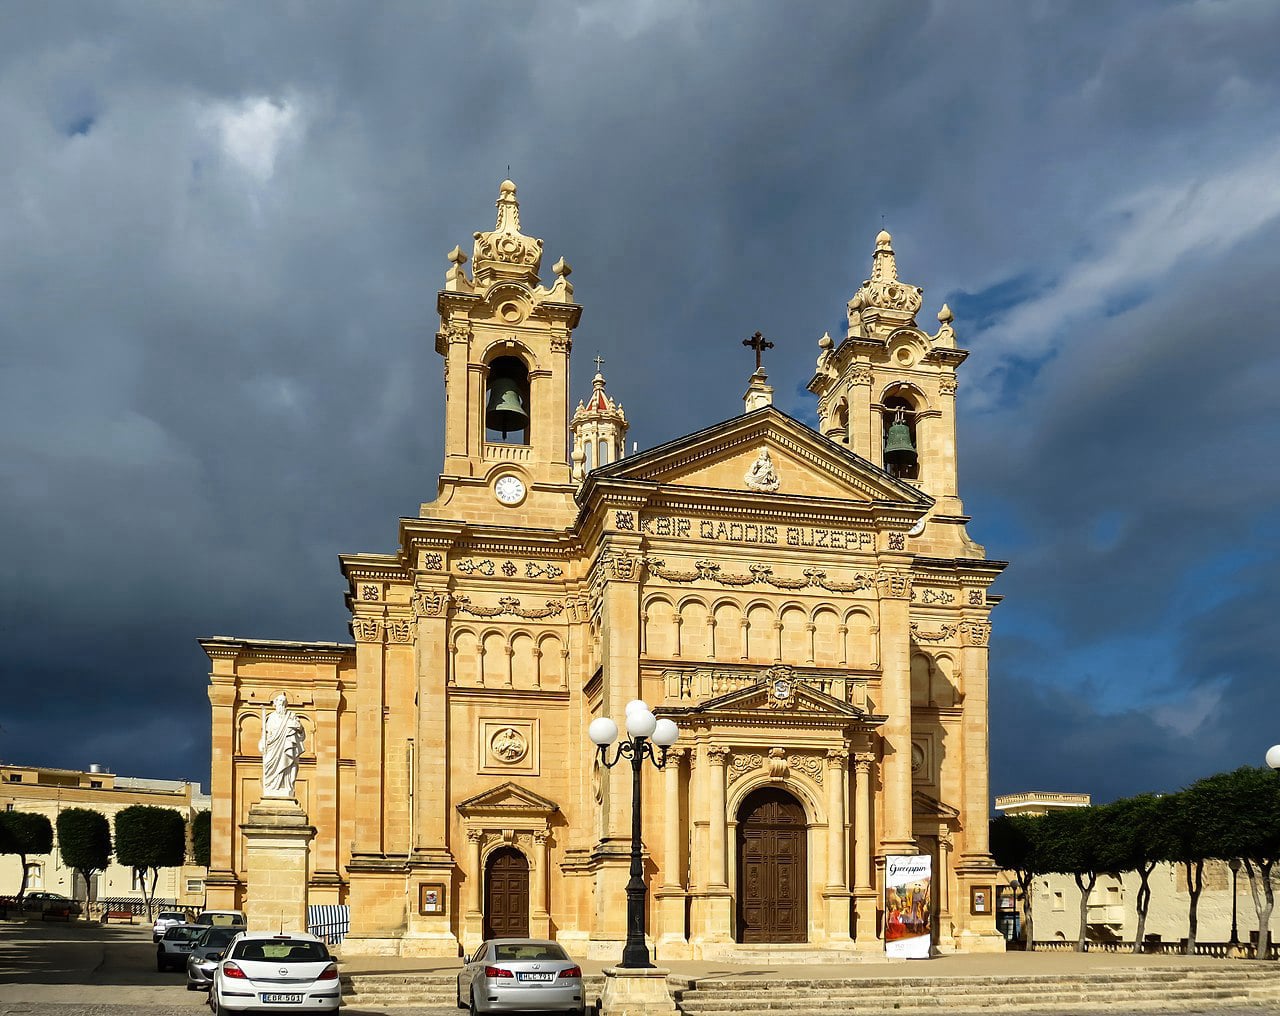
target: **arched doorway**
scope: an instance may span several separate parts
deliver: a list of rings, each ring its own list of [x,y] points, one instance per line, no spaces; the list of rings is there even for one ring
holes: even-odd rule
[[[529,936],[529,868],[527,860],[521,852],[511,847],[501,847],[490,854],[485,867],[485,887],[483,933],[485,938],[510,937],[520,938]]]
[[[769,787],[751,792],[738,810],[737,843],[737,917],[738,941],[745,943],[790,943],[807,941],[807,897],[806,820],[803,808],[793,796],[781,789]]]

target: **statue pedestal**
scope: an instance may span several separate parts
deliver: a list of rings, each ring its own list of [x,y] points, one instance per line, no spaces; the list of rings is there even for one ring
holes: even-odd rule
[[[246,847],[246,923],[249,930],[271,932],[307,931],[308,846],[317,831],[309,824],[307,814],[295,799],[265,798],[250,808],[247,820],[241,827]]]
[[[668,969],[659,967],[637,968],[608,967],[603,970],[605,979],[600,1002],[600,1016],[676,1016],[678,1012],[667,984]]]

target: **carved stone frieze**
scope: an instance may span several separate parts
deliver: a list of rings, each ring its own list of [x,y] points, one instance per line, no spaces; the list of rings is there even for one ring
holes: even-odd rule
[[[360,585],[360,599],[364,601],[378,601],[380,598],[380,590],[377,584],[365,583]]]
[[[911,598],[913,602],[919,602],[926,605],[943,604],[950,604],[956,601],[955,594],[947,590],[924,589],[923,591],[914,591]]]
[[[873,377],[871,369],[865,365],[858,364],[853,366],[849,371],[849,378],[852,385],[859,385],[870,386],[873,382]]]
[[[731,784],[743,776],[761,767],[764,758],[758,753],[738,753],[734,752],[728,771],[728,780]]]
[[[919,642],[943,642],[955,637],[959,629],[958,625],[944,625],[937,630],[931,631],[923,629],[916,623],[912,621],[910,628],[912,638]]]
[[[793,754],[788,757],[788,763],[791,770],[802,773],[819,785],[823,784],[823,774],[824,768],[822,759],[815,755],[807,755]]]
[[[849,593],[871,588],[876,583],[870,574],[856,573],[851,581],[843,582],[828,578],[824,570],[812,568],[804,569],[799,577],[775,575],[772,567],[765,564],[749,564],[747,573],[725,572],[720,564],[707,559],[695,560],[692,570],[667,568],[664,558],[647,558],[646,564],[651,574],[666,581],[679,583],[706,582],[733,587],[742,587],[759,583],[786,590],[795,590],[814,587],[837,593]]]
[[[942,395],[952,396],[956,395],[958,387],[958,381],[953,377],[940,379],[939,388],[939,393]]]
[[[429,552],[423,551],[420,556],[420,567],[425,570],[440,570],[443,566],[443,555],[437,552]]]
[[[519,598],[509,596],[500,598],[496,606],[485,606],[473,604],[469,596],[459,595],[454,597],[455,613],[488,618],[508,615],[528,619],[543,619],[561,614],[565,608],[564,602],[557,600],[547,600],[544,607],[536,608],[523,608]]]
[[[407,618],[390,618],[383,624],[389,641],[393,643],[408,643],[412,641],[413,629],[413,622]]]
[[[638,579],[640,569],[643,559],[637,555],[618,551],[611,551],[605,555],[605,565],[610,578],[622,581],[633,581]]]
[[[377,618],[361,617],[357,616],[352,618],[351,624],[353,635],[357,641],[369,643],[382,641],[383,626],[381,621]]]

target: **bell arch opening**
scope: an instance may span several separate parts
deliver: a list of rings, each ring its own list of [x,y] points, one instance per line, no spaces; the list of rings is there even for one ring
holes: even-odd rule
[[[902,479],[919,479],[919,447],[917,427],[917,408],[912,401],[901,395],[892,395],[884,398],[882,415],[883,437],[883,454],[885,469],[893,475]]]
[[[486,442],[529,445],[531,412],[529,369],[519,357],[504,355],[490,361],[486,383],[484,423]]]
[[[807,823],[804,807],[796,797],[784,789],[770,786],[751,791],[743,800],[737,811],[737,940],[742,943],[789,943],[806,942],[808,938],[807,900],[808,894],[807,852]]]

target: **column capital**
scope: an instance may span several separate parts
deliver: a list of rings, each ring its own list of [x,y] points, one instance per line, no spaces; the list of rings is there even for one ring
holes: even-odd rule
[[[843,769],[846,765],[850,756],[849,750],[843,747],[835,747],[827,750],[826,754],[827,766],[831,769]]]
[[[470,828],[466,832],[466,836],[469,842],[473,844],[479,844],[484,840],[486,835],[482,829]]]
[[[856,770],[860,773],[864,774],[870,771],[871,767],[874,763],[876,757],[874,753],[869,751],[858,751],[853,754],[853,758]]]
[[[712,745],[707,747],[707,756],[711,763],[716,766],[722,767],[726,765],[730,752],[730,748],[719,745]]]

